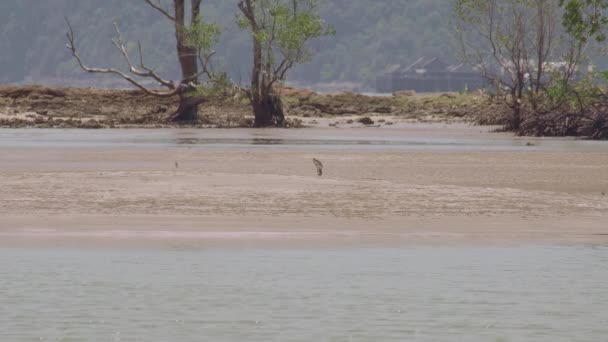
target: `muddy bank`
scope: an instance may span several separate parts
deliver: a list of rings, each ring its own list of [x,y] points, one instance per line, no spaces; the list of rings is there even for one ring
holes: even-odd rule
[[[170,127],[176,125],[167,122],[167,118],[177,107],[177,99],[154,98],[136,90],[107,90],[88,88],[67,88],[36,86],[0,86],[0,127],[86,128]],[[478,94],[445,94],[379,97],[366,96],[349,93],[331,94],[318,94],[311,91],[286,88],[281,90],[290,126],[390,126],[399,122],[464,122],[475,121],[479,111],[488,111],[487,99]],[[200,106],[200,121],[189,126],[198,127],[250,127],[253,119],[248,101],[243,98],[230,98],[214,101]]]
[[[176,110],[178,102],[176,98],[159,98],[145,95],[143,92],[134,90],[107,90],[88,88],[67,88],[36,86],[26,86],[22,87],[0,87],[0,127],[77,128],[160,127],[170,126],[166,119]],[[206,106],[201,106],[200,121],[196,125],[202,126],[221,127],[242,126],[248,124],[247,106],[231,101],[213,103]]]

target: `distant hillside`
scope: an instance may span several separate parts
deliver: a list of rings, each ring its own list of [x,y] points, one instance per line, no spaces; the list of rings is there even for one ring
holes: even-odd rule
[[[113,35],[113,21],[117,22],[128,39],[134,43],[140,39],[145,49],[148,64],[157,66],[160,71],[170,75],[177,75],[173,45],[172,30],[168,22],[139,0],[48,0],[1,0],[0,5],[0,82],[40,81],[52,79],[79,78],[91,77],[77,71],[65,47],[65,27],[64,16],[68,16],[76,29],[84,59],[95,65],[118,65],[122,62],[110,42]],[[420,56],[439,56],[449,62],[455,58],[451,42],[449,19],[450,6],[448,0],[320,0],[322,16],[337,28],[337,36],[314,43],[318,54],[310,64],[298,67],[290,79],[303,83],[342,81],[366,82],[374,79],[376,73],[388,64],[409,62]],[[225,28],[218,54],[222,63],[234,79],[244,81],[248,77],[250,49],[247,38],[235,25],[235,1],[217,0],[205,0],[205,18],[222,24]]]
[[[172,28],[169,22],[140,0],[0,0],[0,83],[15,82],[32,82],[83,81],[87,84],[104,84],[102,79],[79,72],[65,47],[65,29],[64,16],[68,16],[76,29],[82,55],[91,65],[116,66],[122,63],[120,56],[111,44],[110,39],[114,36],[113,22],[118,23],[126,38],[134,45],[139,39],[143,44],[147,62],[169,77],[178,77]],[[311,63],[296,67],[289,80],[305,84],[338,82],[373,83],[376,74],[390,64],[406,64],[422,56],[440,58],[448,64],[458,59],[450,22],[451,0],[319,0],[322,16],[337,29],[337,35],[314,43],[317,54]],[[246,82],[250,71],[250,46],[247,36],[236,27],[235,20],[236,0],[204,0],[204,19],[220,23],[224,28],[221,44],[218,49],[218,61],[236,82]]]

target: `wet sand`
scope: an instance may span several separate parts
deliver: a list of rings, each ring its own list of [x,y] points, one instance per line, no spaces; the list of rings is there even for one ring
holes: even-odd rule
[[[172,130],[154,131],[110,131],[101,138],[94,131],[63,131],[55,130],[1,131],[0,143],[0,246],[167,246],[218,246],[222,245],[279,247],[295,245],[318,246],[375,246],[467,244],[481,245],[546,244],[608,244],[608,144],[564,140],[520,139],[501,134],[491,134],[478,127],[421,125],[389,129],[346,129],[195,131]],[[313,157],[324,161],[326,174],[317,178],[312,161]]]

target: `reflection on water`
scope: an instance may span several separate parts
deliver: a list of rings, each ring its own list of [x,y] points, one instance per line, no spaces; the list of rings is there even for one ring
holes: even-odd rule
[[[227,138],[223,139],[219,138],[198,138],[194,137],[186,138],[178,137],[174,139],[175,145],[283,145],[294,144],[298,145],[307,144],[314,144],[314,141],[299,140],[270,139],[272,138],[252,138],[234,139]]]
[[[283,139],[279,139],[261,138],[255,138],[250,140],[250,144],[255,145],[283,145],[287,142]]]
[[[322,250],[227,250],[153,251],[14,249],[0,249],[0,341],[394,341],[604,341],[608,333],[608,249],[585,247],[443,248]]]
[[[381,146],[420,146],[429,145],[444,146],[465,146],[466,142],[450,141],[418,141],[396,140],[360,140],[344,139],[340,140],[334,139],[325,139],[321,140],[307,139],[287,139],[265,138],[243,138],[239,139],[233,138],[184,138],[178,137],[173,140],[174,144],[179,145],[212,145],[231,146],[274,145],[297,146],[304,146],[308,145],[315,146],[347,146],[358,145]]]

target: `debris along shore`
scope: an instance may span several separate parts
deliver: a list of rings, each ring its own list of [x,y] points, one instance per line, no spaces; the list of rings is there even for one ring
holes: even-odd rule
[[[139,90],[110,90],[90,88],[66,88],[35,86],[0,86],[0,127],[18,128],[27,127],[52,128],[157,128],[178,126],[166,120],[178,106],[177,99],[149,97]],[[481,94],[466,94],[450,93],[419,95],[407,93],[381,97],[369,96],[350,93],[318,94],[312,91],[285,87],[280,90],[286,106],[289,127],[300,127],[318,124],[317,118],[325,118],[328,126],[347,125],[366,125],[379,124],[390,125],[395,121],[431,122],[476,121],[479,112],[488,110],[487,98]],[[215,100],[200,106],[200,120],[187,126],[215,128],[252,127],[253,118],[248,101],[245,97],[233,97]]]

